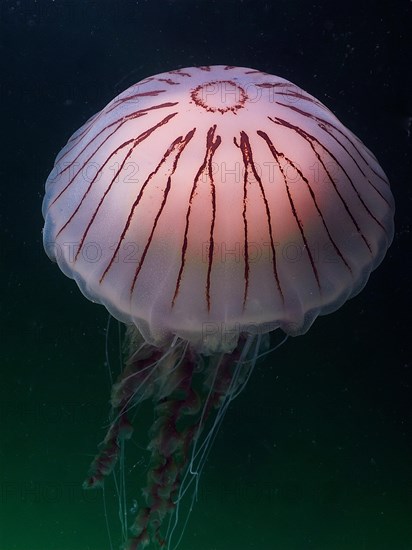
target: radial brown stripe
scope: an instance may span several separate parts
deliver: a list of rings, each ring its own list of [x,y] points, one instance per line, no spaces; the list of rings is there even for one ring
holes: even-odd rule
[[[349,207],[345,200],[341,194],[335,182],[318,152],[314,146],[312,140],[309,138],[317,139],[305,132],[304,132],[299,128],[290,124],[288,122],[278,118],[275,120],[270,117],[268,117],[271,121],[277,124],[285,126],[295,131],[309,144],[315,155],[324,169],[343,206],[345,210],[349,216],[357,231],[367,247],[370,253],[372,253],[372,249],[370,244],[361,230],[356,220],[351,212]],[[332,156],[328,149],[327,149],[320,144],[325,151]]]
[[[211,160],[217,148],[221,142],[220,136],[216,136],[216,140],[214,140],[216,125],[215,125],[209,129],[206,139],[206,150],[203,162],[199,168],[195,176],[190,194],[188,207],[186,213],[184,234],[181,253],[181,261],[171,306],[174,307],[179,291],[184,268],[186,260],[186,256],[188,241],[188,235],[191,211],[192,204],[198,185],[199,178],[204,171],[207,165],[209,169],[209,175],[212,176],[211,165]],[[208,300],[208,288],[210,293],[210,276],[209,279],[209,286],[206,284],[206,299],[208,306],[208,310],[210,310],[210,294]],[[210,255],[209,256],[209,262],[208,273],[211,268]],[[214,219],[214,212],[213,214],[213,221]],[[213,230],[211,234],[213,235]]]
[[[134,142],[133,138],[121,144],[117,149],[115,149],[98,170],[93,178],[90,182],[80,201],[68,219],[60,229],[55,236],[59,236],[70,223],[79,210],[89,192],[97,178],[111,158],[124,148]],[[86,232],[83,236],[81,243],[85,242],[84,241],[85,235],[93,222],[102,202],[108,191],[111,187],[115,179],[118,175],[126,160],[130,156],[133,146],[126,155],[125,159],[113,178],[108,188],[99,203],[87,227]],[[83,164],[79,171],[83,170],[86,164]],[[77,257],[77,252],[75,259],[75,261]],[[80,251],[80,247],[78,251]]]
[[[99,281],[100,285],[114,262],[117,254],[123,241],[131,222],[136,208],[140,202],[142,198],[145,189],[153,177],[153,176],[157,174],[160,168],[171,154],[175,150],[176,146],[180,144],[182,140],[182,136],[179,136],[168,148],[164,154],[162,158],[155,169],[149,175],[144,182],[131,208],[125,224],[113,254],[106,267]]]
[[[332,132],[328,131],[326,127],[327,126],[333,129],[348,141],[363,161],[378,178],[388,186],[389,184],[387,180],[380,175],[368,161],[361,150],[357,146],[352,138],[339,128],[334,125],[329,121],[320,117],[313,115],[301,110],[296,107],[277,102],[278,104],[291,109],[302,115],[313,119],[317,121],[320,128],[326,132],[346,151],[363,175],[366,177],[356,160],[342,142],[337,139]],[[387,200],[373,184],[368,178],[368,181],[376,191],[383,199],[389,205]],[[361,146],[363,145],[358,138],[355,137]]]
[[[280,88],[284,89],[288,87],[290,87],[290,85],[282,82],[273,83],[271,82],[266,82],[264,83],[256,84],[256,87],[270,89],[276,88]],[[286,95],[282,93],[281,95]]]
[[[209,248],[208,267],[206,287],[206,296],[208,311],[210,311],[211,303],[210,295],[211,279],[211,273],[213,260],[214,244],[214,232],[216,213],[216,193],[213,175],[212,159],[215,152],[221,141],[221,137],[218,135],[213,143],[213,139],[216,126],[215,126],[208,131],[208,141],[207,145],[209,154],[208,157],[208,173],[209,177],[212,206],[212,216],[209,240]]]
[[[351,153],[347,147],[337,139],[331,131],[329,131],[325,124],[319,122],[319,127],[323,130],[335,140],[345,151],[352,160],[358,169],[370,185],[388,206],[390,206],[388,201],[381,192],[367,176],[355,158]],[[350,142],[357,152],[363,159],[359,151],[354,144],[350,140]],[[364,159],[365,164],[366,163],[369,167],[373,172],[372,166]],[[331,126],[337,130],[333,125],[327,123],[328,126]],[[341,132],[342,136],[344,134]]]
[[[101,113],[99,112],[88,119],[85,123],[82,128],[83,128],[81,132],[79,131],[71,136],[68,141],[67,144],[68,146],[69,144],[73,145],[77,144],[84,136],[89,131],[92,124],[98,117]]]
[[[152,77],[148,77],[145,79],[141,80],[138,84],[142,86],[147,84],[153,81],[157,81],[158,79],[157,77],[153,76]]]
[[[109,124],[108,124],[89,141],[72,162],[75,162],[82,152],[105,131],[109,128],[118,124],[120,125],[115,129],[115,133],[124,124],[131,120],[144,116],[148,113],[156,110],[171,107],[178,105],[178,102],[168,102],[162,104],[156,105],[130,113],[125,116],[121,116]],[[65,152],[59,160],[60,163],[72,150],[76,146],[78,146],[78,142]],[[59,175],[63,173],[67,168],[67,167],[59,173]],[[107,111],[108,112],[114,109],[116,107],[112,108]],[[100,111],[99,115],[102,113]]]
[[[156,97],[162,93],[166,93],[168,91],[164,89],[158,90],[153,90],[145,92],[142,92],[127,96],[119,97],[115,100],[111,106],[107,109],[106,114],[114,110],[121,105],[125,104],[136,99],[143,97]],[[154,107],[157,108],[157,106]],[[147,109],[153,109],[152,108]]]
[[[195,132],[195,127],[187,134],[180,144],[178,152],[174,161],[172,169],[171,174],[168,178],[167,184],[164,193],[162,202],[158,212],[153,222],[153,226],[138,266],[135,273],[131,286],[130,290],[130,294],[132,294],[134,290],[137,278],[142,268],[143,264],[151,243],[158,221],[159,220],[167,200],[168,195],[171,187],[171,182],[172,176],[176,169],[178,162],[183,151],[192,138]]]
[[[125,157],[119,168],[112,179],[109,185],[106,189],[97,206],[93,213],[80,241],[79,246],[74,258],[74,261],[77,261],[78,256],[82,248],[87,235],[103,203],[113,184],[116,180],[120,174],[127,160],[131,155],[135,146],[135,145],[130,148]],[[84,195],[75,211],[60,231],[62,231],[70,222],[79,209],[86,195]],[[91,183],[88,189],[90,189]]]
[[[244,138],[245,148],[247,152],[247,156],[244,155],[244,160],[248,161],[256,181],[258,182],[265,208],[268,226],[268,229],[270,240],[272,256],[272,268],[277,287],[282,299],[284,303],[284,295],[281,287],[277,269],[277,262],[275,246],[273,238],[273,232],[272,227],[271,214],[262,181],[256,169],[253,157],[253,152],[248,135],[242,131],[240,135]]]
[[[299,217],[290,191],[287,178],[281,165],[279,161],[279,157],[286,158],[286,157],[283,153],[278,151],[270,140],[267,141],[269,149],[275,160],[283,177],[288,198],[291,207],[292,213],[294,217],[300,232],[306,251],[308,255],[312,270],[314,274],[317,284],[319,291],[321,291],[321,286],[319,276],[309,245],[307,241],[302,222]],[[265,137],[262,134],[261,137]]]
[[[249,273],[250,269],[249,262],[248,237],[247,207],[247,194],[248,172],[248,167],[250,162],[249,153],[245,139],[245,134],[242,130],[240,137],[240,142],[239,146],[241,150],[245,170],[244,170],[243,193],[243,205],[242,214],[244,229],[244,253],[245,257],[244,276],[245,283],[244,288],[243,304],[242,307],[245,308],[249,284]],[[236,137],[234,142],[237,143]]]
[[[340,258],[351,274],[352,270],[350,266],[332,237],[329,229],[324,218],[321,210],[317,202],[315,193],[313,190],[308,178],[305,177],[303,173],[300,169],[292,160],[287,157],[282,153],[279,153],[279,156],[282,156],[297,172],[300,176],[303,181],[305,182],[310,194],[315,207],[322,221],[323,226],[333,247]],[[273,154],[274,147],[272,142],[269,137],[265,132],[261,131],[257,131],[257,134],[264,139],[272,153]]]
[[[157,81],[160,82],[165,83],[169,85],[180,85],[180,83],[172,80],[173,79],[167,78],[158,78]]]
[[[168,74],[171,74],[179,76],[192,78],[193,75],[191,73],[185,72],[181,69],[176,69],[178,70],[169,71]]]
[[[84,233],[78,250],[75,259],[76,260],[82,245],[98,211],[116,179],[120,173],[127,159],[135,148],[152,134],[156,130],[169,122],[177,113],[170,114],[157,124],[144,132],[139,136],[125,142],[112,152],[96,173],[82,197],[78,205],[72,214],[56,235],[57,236],[64,230],[74,217],[80,208],[82,204],[99,174],[114,155],[123,148],[133,142],[133,145],[130,149],[118,170],[111,181],[93,214],[91,219]]]
[[[121,117],[115,121],[106,126],[94,136],[92,140],[88,141],[72,161],[72,162],[59,172],[59,176],[74,165],[74,164],[89,146],[104,132],[109,128],[118,124],[113,130],[98,146],[83,163],[83,164],[59,193],[50,204],[48,208],[50,208],[65,192],[75,180],[84,167],[93,157],[112,135],[116,133],[125,123],[132,119],[138,118],[147,114],[147,111],[139,111],[125,117]],[[69,149],[59,160],[60,164],[64,158],[73,149]],[[164,104],[162,105],[173,106],[177,104],[177,103]],[[78,144],[74,144],[73,147],[78,146]],[[172,115],[174,116],[178,113],[174,113]]]
[[[71,167],[87,148],[103,133],[109,128],[118,124],[118,121],[115,121],[107,125],[90,140],[86,142],[85,138],[90,129],[90,128],[85,129],[87,130],[84,135],[80,141],[85,141],[85,143],[73,160],[66,167],[59,171],[58,176],[62,175],[67,170]],[[77,142],[72,144],[72,147],[68,148],[65,152],[59,159],[58,164],[60,164],[64,158],[71,153],[74,148],[79,147],[79,142]],[[116,127],[112,133],[117,132],[117,127]]]
[[[349,142],[364,162],[380,180],[389,186],[389,182],[378,173],[375,170],[373,166],[371,166],[361,150],[357,147],[352,138],[339,128],[337,127],[329,121],[320,117],[313,115],[294,106],[286,104],[276,101],[277,104],[290,109],[304,116],[312,119],[317,121],[320,127],[323,129],[321,125],[322,124],[326,125],[332,128]],[[359,139],[355,137],[361,146],[362,144]],[[342,148],[343,144],[337,140],[337,141]],[[323,104],[318,103],[323,107]],[[333,134],[329,134],[334,137]]]
[[[391,206],[386,198],[375,185],[371,182],[362,169],[356,160],[346,147],[333,134],[333,133],[326,128],[327,125],[332,128],[347,140],[352,146],[363,161],[369,168],[374,174],[377,177],[389,188],[389,182],[382,175],[378,173],[365,157],[360,149],[356,145],[352,139],[342,131],[329,122],[325,120],[319,119],[319,126],[333,138],[347,153],[351,158],[365,178],[368,182],[373,188],[380,196],[385,202],[389,206]],[[360,141],[359,144],[363,145]]]
[[[113,105],[110,110],[113,110],[113,106],[117,106],[128,102],[133,100],[137,98],[146,97],[156,97],[160,94],[167,92],[167,90],[165,89],[160,89],[158,90],[152,90],[145,92],[141,92],[130,95],[119,97],[113,104]]]
[[[82,172],[87,165],[99,150],[107,141],[112,135],[116,133],[120,126],[118,126],[105,138],[83,163],[77,171],[62,190],[58,194],[52,202],[50,203],[49,208],[62,196],[69,187],[73,184],[80,172]],[[79,153],[68,166],[67,166],[58,174],[61,175],[68,169],[72,167],[83,153],[96,138],[96,135],[95,138],[87,143]],[[124,145],[132,142],[134,138],[132,138],[128,141],[121,145]],[[101,131],[103,132],[107,129],[106,128]]]
[[[276,119],[280,121],[286,125],[290,128],[294,130],[300,135],[306,139],[306,141],[312,142],[314,141],[327,152],[330,156],[342,170],[346,176],[353,190],[357,196],[359,200],[368,214],[381,228],[386,235],[386,229],[382,224],[370,210],[364,201],[361,195],[355,185],[352,179],[347,172],[344,167],[339,161],[335,155],[328,149],[314,136],[305,131],[300,128],[289,123],[279,118]]]

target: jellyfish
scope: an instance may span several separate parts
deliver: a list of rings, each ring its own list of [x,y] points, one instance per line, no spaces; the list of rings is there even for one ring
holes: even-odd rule
[[[208,453],[230,402],[243,390],[259,357],[269,351],[269,334],[296,336],[306,333],[318,315],[330,314],[363,289],[372,271],[380,264],[393,238],[394,202],[386,176],[372,152],[317,99],[285,79],[252,69],[229,66],[205,66],[174,70],[145,79],[125,90],[75,132],[58,155],[48,180],[43,205],[45,251],[90,301],[104,305],[112,316],[127,326],[128,358],[112,390],[110,424],[84,485],[89,488],[101,486],[117,464],[124,442],[132,436],[131,411],[144,401],[152,399],[155,417],[149,433],[150,467],[125,548],[139,550],[149,545],[171,548],[183,497],[195,494]]]

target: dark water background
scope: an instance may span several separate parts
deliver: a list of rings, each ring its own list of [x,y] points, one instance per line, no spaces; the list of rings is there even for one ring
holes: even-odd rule
[[[0,550],[109,550],[101,492],[82,492],[81,484],[107,421],[109,385],[105,359],[106,311],[87,301],[45,256],[41,242],[43,186],[56,155],[73,131],[123,89],[144,77],[178,67],[209,64],[229,64],[256,68],[287,78],[323,101],[377,156],[390,179],[397,204],[395,240],[384,261],[361,294],[332,315],[318,319],[306,336],[292,339],[257,367],[246,391],[232,404],[203,475],[199,497],[180,550],[274,549],[279,550],[412,550],[412,459],[411,186],[412,116],[411,2],[357,2],[152,0],[148,1],[0,1],[0,64],[1,154],[0,172],[1,244],[0,521]],[[108,513],[116,549],[118,527],[116,503],[108,489]],[[143,476],[138,467],[130,478],[131,498],[138,498],[139,479]],[[116,325],[110,337],[111,362],[117,367]],[[146,453],[136,446],[130,451],[144,463]],[[150,419],[150,411],[142,421],[143,434]]]

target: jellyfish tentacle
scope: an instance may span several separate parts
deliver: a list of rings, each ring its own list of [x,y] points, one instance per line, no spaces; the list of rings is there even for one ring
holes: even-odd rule
[[[126,363],[126,367],[122,372],[112,390],[111,402],[112,406],[110,416],[112,420],[98,452],[90,466],[88,475],[82,486],[86,489],[100,487],[105,479],[113,470],[119,458],[121,450],[121,442],[131,437],[133,428],[128,418],[128,412],[131,402],[138,396],[139,401],[146,399],[152,395],[153,391],[149,380],[153,375],[162,354],[159,350],[146,344],[140,348],[139,353],[134,355],[135,361]],[[137,357],[141,360],[136,361]],[[138,364],[138,370],[135,369]]]
[[[153,543],[158,548],[170,547],[172,537],[179,522],[179,512],[181,501],[191,487],[193,491],[188,513],[177,543],[179,543],[197,495],[200,476],[213,443],[230,403],[245,387],[256,363],[261,345],[261,337],[249,336],[240,338],[237,348],[231,353],[203,357],[181,340],[174,341],[168,349],[162,350],[148,344],[138,345],[140,336],[135,329],[130,329],[128,336],[132,348],[137,350],[131,356],[113,388],[111,400],[111,422],[98,454],[93,461],[84,487],[89,488],[101,486],[105,477],[112,472],[121,455],[124,441],[131,438],[133,429],[128,417],[129,410],[150,396],[155,404],[155,419],[151,428],[148,449],[151,453],[146,487],[143,492],[146,503],[140,508],[131,528],[132,534],[124,547],[128,550],[141,550]],[[163,522],[169,514],[169,523],[164,537],[161,532]],[[213,420],[204,436],[203,433],[211,416]]]
[[[225,354],[209,357],[205,370],[202,374],[204,381],[200,395],[202,403],[202,410],[198,420],[193,427],[193,444],[184,474],[179,485],[175,502],[174,518],[170,518],[166,536],[168,543],[168,549],[175,549],[179,544],[198,493],[198,487],[201,474],[209,453],[230,403],[244,388],[255,366],[262,338],[250,335],[246,337],[241,336],[237,348],[230,354]],[[194,487],[188,512],[177,542],[172,547],[171,540],[179,522],[179,510],[181,501],[194,483]],[[212,423],[206,434],[201,441],[202,434],[207,422],[213,411],[217,411]]]
[[[159,364],[159,372],[168,376],[163,378],[160,374],[157,378],[157,388],[153,398],[156,402],[155,413],[156,417],[150,431],[151,439],[147,449],[151,452],[150,466],[147,478],[147,485],[143,492],[146,500],[146,505],[140,509],[132,527],[133,536],[128,543],[127,550],[143,549],[149,541],[161,548],[167,544],[159,532],[166,514],[173,513],[175,506],[175,495],[179,485],[181,476],[187,463],[188,452],[193,436],[194,429],[186,419],[199,411],[200,403],[195,391],[191,388],[193,375],[197,362],[194,352],[186,347],[180,347],[179,353],[161,358]]]

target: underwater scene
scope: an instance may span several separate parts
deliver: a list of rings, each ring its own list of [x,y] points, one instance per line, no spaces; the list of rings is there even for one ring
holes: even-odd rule
[[[13,1],[0,2],[0,83],[3,130],[0,194],[2,295],[1,299],[2,381],[0,388],[0,550],[408,550],[412,548],[412,478],[411,249],[412,85],[410,76],[412,7],[406,0],[387,6],[371,2],[338,4],[255,0]]]

